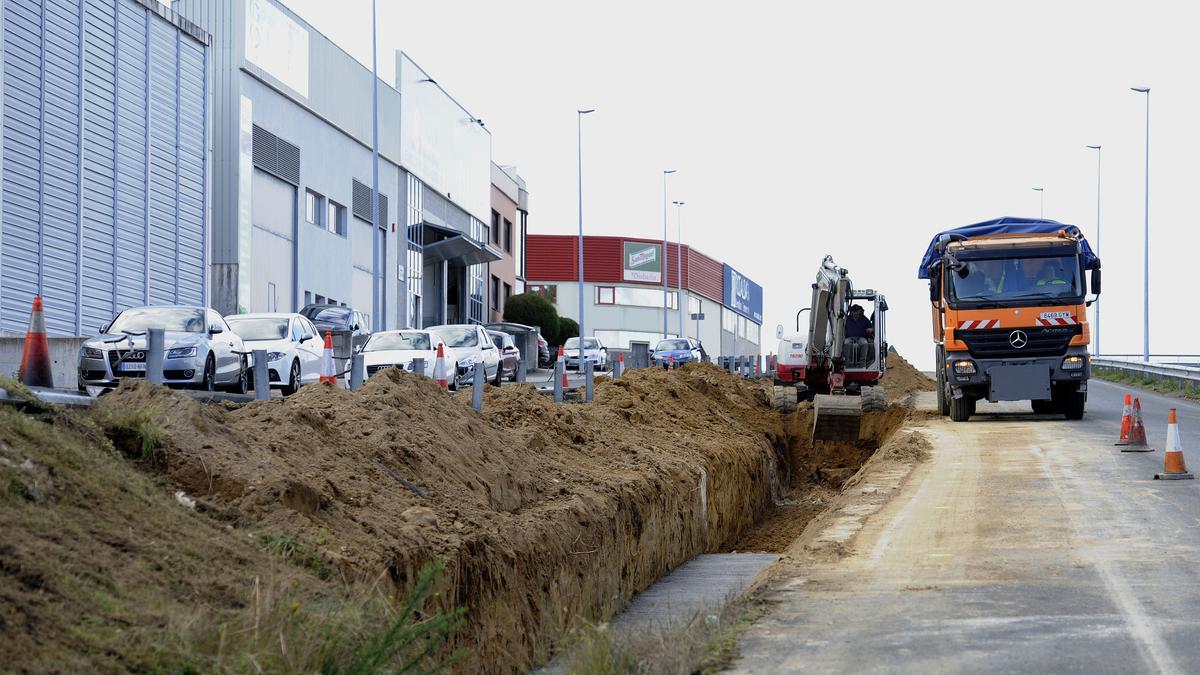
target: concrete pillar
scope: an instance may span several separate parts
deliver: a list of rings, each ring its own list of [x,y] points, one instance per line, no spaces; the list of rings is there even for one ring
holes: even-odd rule
[[[424,358],[415,358],[413,361],[413,370],[414,374],[424,377],[426,373],[426,364]]]
[[[350,389],[355,390],[359,389],[363,386],[364,376],[364,366],[365,362],[363,354],[359,352],[355,352],[351,357],[350,362]]]
[[[477,363],[474,369],[474,377],[472,389],[472,407],[478,412],[482,412],[483,406],[483,394],[485,373],[485,369],[482,363]]]
[[[554,403],[563,403],[564,394],[562,383],[564,371],[564,363],[562,359],[555,361],[552,379],[553,381]]]
[[[516,375],[516,382],[523,383],[526,381],[527,373],[527,363],[525,359],[519,359],[518,361]]]
[[[161,384],[165,382],[163,368],[165,353],[165,336],[164,329],[158,328],[150,328],[147,332],[146,375],[147,381],[157,384]]]
[[[269,373],[267,359],[267,350],[263,349],[255,349],[252,351],[254,380],[254,398],[257,400],[266,400],[270,398],[270,394]]]
[[[585,381],[585,402],[592,402],[594,393],[594,370],[590,365],[586,368]]]

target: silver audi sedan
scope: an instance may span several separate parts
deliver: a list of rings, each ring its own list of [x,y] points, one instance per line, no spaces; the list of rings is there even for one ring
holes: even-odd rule
[[[146,377],[148,329],[159,328],[164,330],[165,353],[163,363],[164,380],[167,385],[192,387],[210,391],[222,389],[245,394],[248,389],[248,360],[242,339],[232,331],[221,316],[212,309],[188,306],[153,306],[126,309],[117,315],[109,325],[101,327],[99,335],[84,342],[79,355],[78,382],[81,392],[88,387],[112,388],[125,378],[142,378]]]

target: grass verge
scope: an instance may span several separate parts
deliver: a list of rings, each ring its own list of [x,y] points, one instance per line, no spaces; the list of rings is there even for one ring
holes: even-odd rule
[[[1144,388],[1167,395],[1192,400],[1200,400],[1200,392],[1187,385],[1181,385],[1176,382],[1165,380],[1157,380],[1145,375],[1120,371],[1094,368],[1092,372],[1093,376],[1106,381]]]

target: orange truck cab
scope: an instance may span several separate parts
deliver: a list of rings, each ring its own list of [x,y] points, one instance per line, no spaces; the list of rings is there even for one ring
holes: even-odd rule
[[[1061,413],[1068,419],[1081,419],[1085,411],[1090,364],[1088,349],[1090,334],[1086,313],[1088,291],[1100,293],[1100,261],[1077,227],[1047,220],[1004,218],[937,233],[929,246],[918,274],[929,281],[936,359],[939,411],[957,421],[966,421],[975,411],[976,401],[1030,401],[1034,413]]]

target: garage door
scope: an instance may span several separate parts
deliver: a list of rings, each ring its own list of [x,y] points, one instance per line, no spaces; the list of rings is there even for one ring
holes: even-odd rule
[[[253,175],[252,200],[251,294],[248,302],[250,312],[296,311],[293,288],[293,276],[295,253],[293,236],[296,212],[296,187],[256,168]]]

